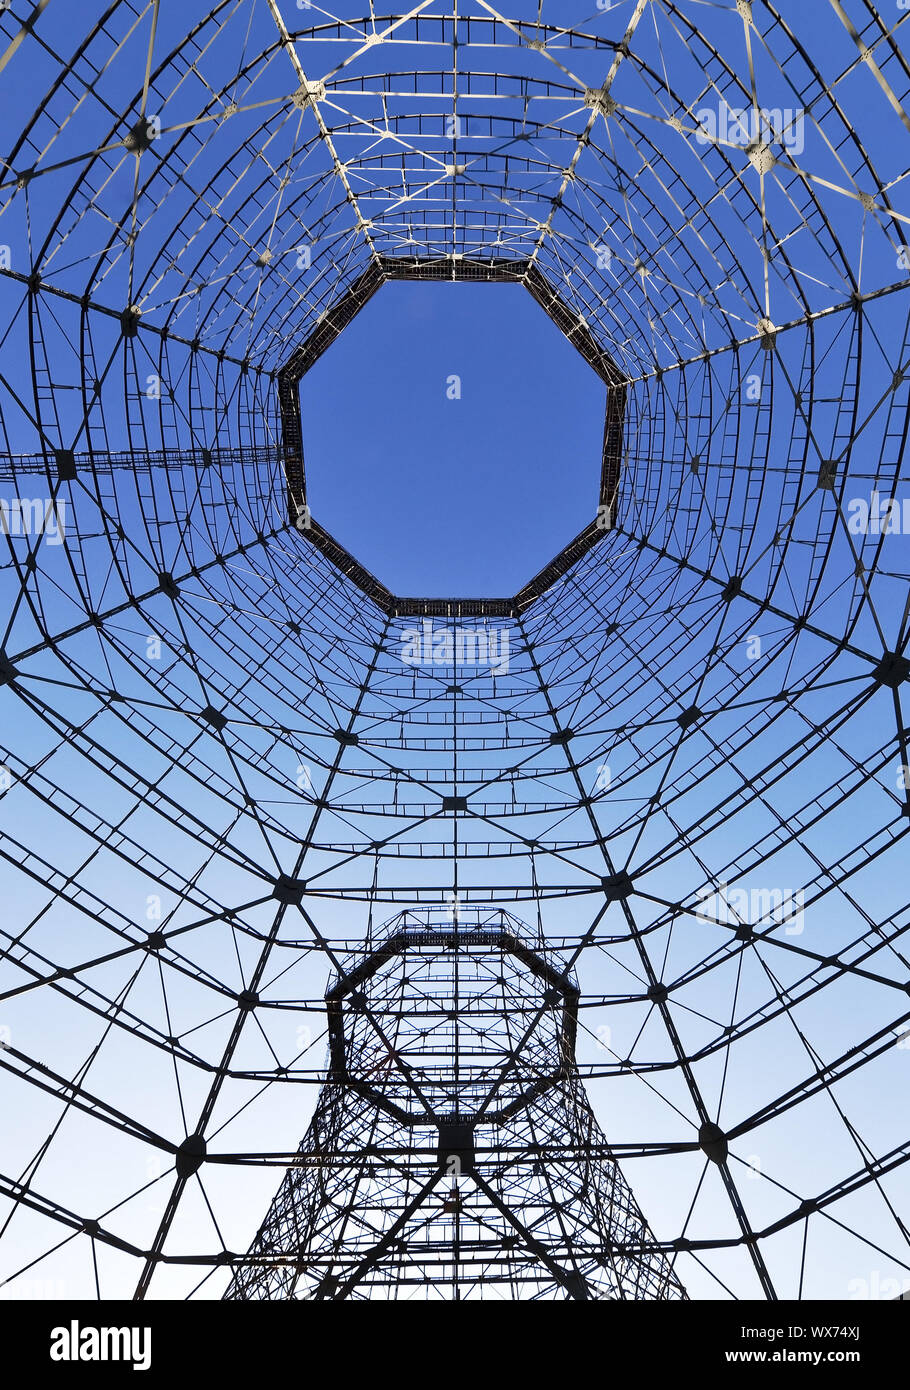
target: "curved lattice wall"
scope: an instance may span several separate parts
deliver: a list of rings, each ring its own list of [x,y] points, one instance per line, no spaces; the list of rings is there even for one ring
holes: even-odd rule
[[[208,8],[134,3],[13,5],[0,14],[4,160],[0,177],[3,680],[2,1138],[0,1248],[7,1294],[222,1296],[230,1254],[247,1250],[310,1117],[325,1067],[325,983],[378,917],[447,902],[513,911],[560,951],[579,981],[577,1060],[592,1106],[661,1250],[692,1297],[847,1297],[852,1283],[906,1277],[907,1025],[907,559],[901,472],[908,418],[907,22],[901,9],[848,0],[810,5],[518,1],[505,13],[482,0],[439,0],[373,19],[269,0],[223,0]],[[513,260],[550,283],[627,379],[622,467],[613,527],[519,614],[450,619],[508,640],[509,661],[466,670],[401,661],[412,614],[384,611],[290,520],[277,373],[361,275],[394,257],[418,263]],[[187,1162],[186,1137],[202,1135],[206,1161]]]

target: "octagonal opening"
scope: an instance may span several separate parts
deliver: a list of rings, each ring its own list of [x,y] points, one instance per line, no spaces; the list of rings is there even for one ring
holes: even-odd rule
[[[521,284],[393,282],[382,288],[303,377],[300,386],[307,497],[313,516],[362,564],[395,593],[440,596],[486,597],[514,594],[596,517],[599,501],[607,387]]]

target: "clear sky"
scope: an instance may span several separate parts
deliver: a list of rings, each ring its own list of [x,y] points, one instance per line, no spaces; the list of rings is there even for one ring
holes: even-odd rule
[[[594,518],[598,504],[606,391],[604,385],[522,286],[397,282],[383,287],[301,382],[307,495],[315,518],[396,593],[424,595],[512,595]]]

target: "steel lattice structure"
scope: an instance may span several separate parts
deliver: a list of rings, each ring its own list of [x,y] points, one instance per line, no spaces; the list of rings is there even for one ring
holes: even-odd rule
[[[663,1298],[684,1296],[666,1255],[658,1251],[587,1104],[574,1065],[578,988],[510,913],[423,911],[402,913],[346,967],[327,993],[331,1070],[300,1152],[225,1297],[229,1299],[388,1297],[392,1291],[440,1297]]]
[[[161,0],[13,3],[0,12],[4,152],[0,191],[0,424],[4,473],[1,850],[6,888],[0,985],[3,1157],[0,1163],[0,1270],[5,1294],[219,1298],[266,1268],[254,1244],[279,1184],[335,1203],[348,1140],[374,1121],[376,1101],[332,1077],[326,974],[343,981],[375,940],[373,921],[432,910],[514,915],[577,988],[576,1069],[535,1103],[555,1143],[570,1112],[610,1241],[633,1239],[633,1272],[598,1284],[596,1241],[541,1267],[503,1250],[504,1213],[480,1255],[452,1255],[452,1230],[475,1217],[482,1187],[459,1189],[438,1283],[389,1252],[351,1297],[478,1296],[547,1296],[593,1296],[846,1297],[851,1280],[904,1279],[909,1270],[905,1107],[908,1019],[907,528],[902,526],[910,391],[907,15],[860,0],[737,3],[420,0],[409,10],[245,0],[182,8]],[[298,355],[356,301],[398,275],[515,278],[610,369],[623,432],[594,464],[611,517],[508,603],[397,600],[314,524],[300,528],[306,419],[293,437]],[[403,632],[429,615],[474,635],[509,633],[508,669],[402,663]],[[408,1185],[466,1144],[401,1135],[389,1115],[383,1152],[408,1147],[396,1171],[359,1164],[372,1196],[401,1214]],[[555,1161],[518,1190],[518,1207],[572,1176]],[[350,1278],[363,1240],[347,1226],[333,1270]],[[323,1134],[342,1147],[320,1168],[301,1161]],[[341,1228],[328,1225],[300,1242],[310,1252]],[[9,499],[38,499],[30,527]],[[65,506],[65,544],[46,523]]]

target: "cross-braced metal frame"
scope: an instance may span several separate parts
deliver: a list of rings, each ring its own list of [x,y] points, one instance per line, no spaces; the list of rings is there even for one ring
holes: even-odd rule
[[[658,1250],[590,1110],[574,1066],[578,989],[556,960],[508,912],[424,910],[401,913],[351,962],[327,992],[331,1068],[302,1148],[224,1297],[233,1300],[371,1297],[405,1289],[444,1299],[488,1298],[661,1299],[685,1297],[666,1254]]]
[[[0,848],[5,868],[0,1003],[3,1151],[0,1174],[0,1275],[13,1298],[52,1286],[74,1295],[221,1297],[250,1247],[308,1123],[327,1126],[325,977],[359,955],[370,918],[451,901],[532,921],[578,985],[577,1076],[649,1232],[648,1257],[695,1297],[846,1297],[850,1281],[910,1274],[905,1093],[910,1019],[906,847],[910,823],[906,463],[910,391],[907,14],[859,0],[826,0],[817,7],[623,0],[605,10],[564,0],[427,0],[386,15],[335,3],[302,11],[283,0],[221,0],[190,13],[163,0],[19,5],[0,11],[4,162],[0,177],[0,415],[4,484]],[[290,521],[280,373],[356,285],[387,277],[392,263],[408,273],[510,262],[527,285],[537,274],[616,365],[626,391],[619,503],[611,530],[510,611],[431,613],[510,650],[506,666],[403,662],[417,602],[379,603]],[[425,1296],[427,1283],[386,1278],[376,1296]]]

